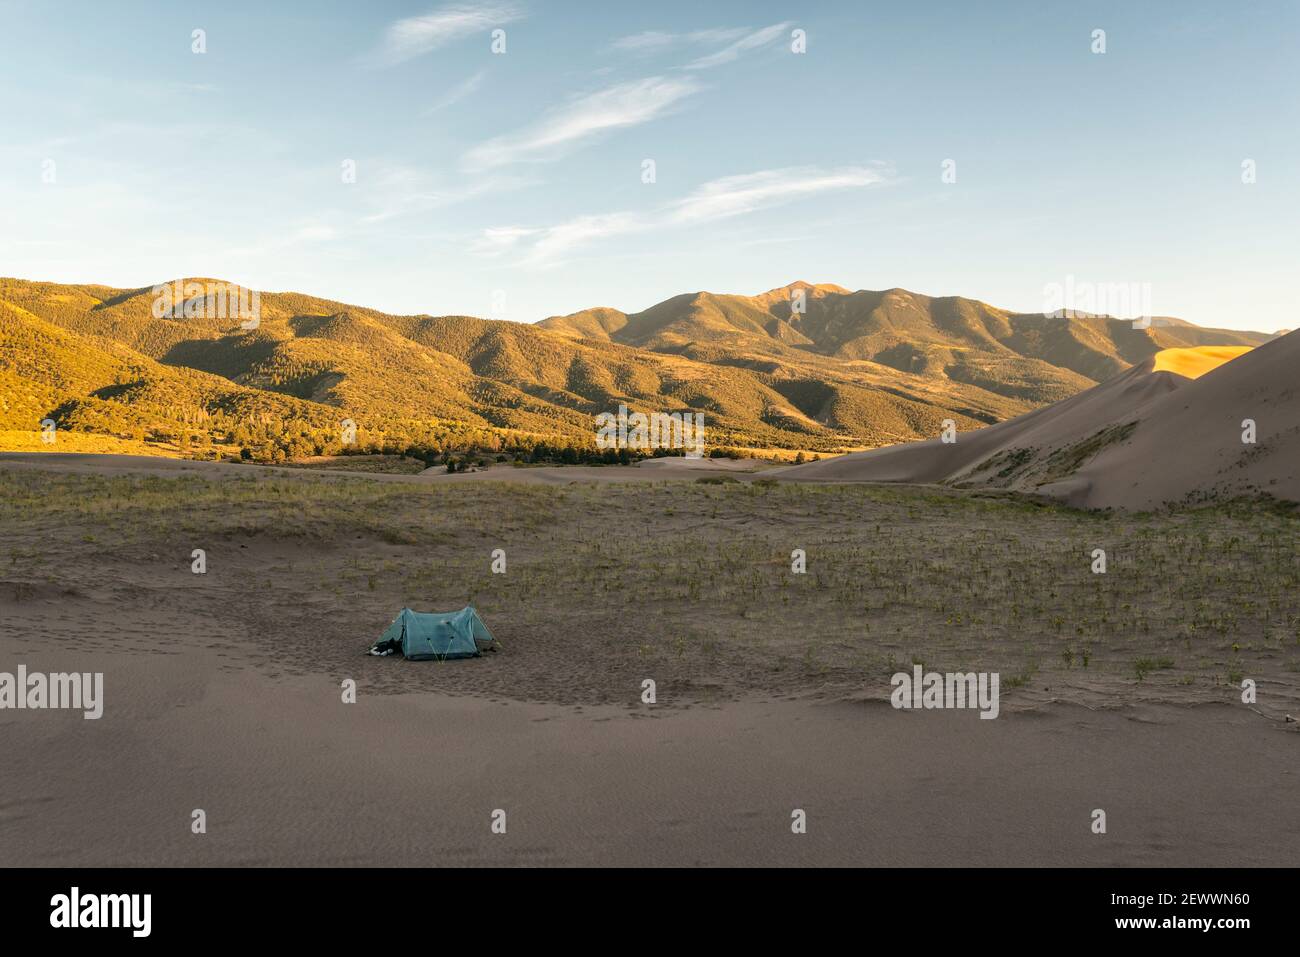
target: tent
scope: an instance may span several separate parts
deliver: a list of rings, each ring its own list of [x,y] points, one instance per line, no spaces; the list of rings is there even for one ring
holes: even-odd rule
[[[470,657],[480,655],[479,644],[490,644],[495,640],[473,607],[469,606],[459,611],[446,613],[420,613],[404,607],[370,650],[369,654],[383,656],[401,652],[407,660],[443,659]]]

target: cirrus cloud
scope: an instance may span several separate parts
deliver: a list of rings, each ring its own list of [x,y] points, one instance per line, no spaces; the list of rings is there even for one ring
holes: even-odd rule
[[[477,91],[482,83],[487,71],[480,71],[461,82],[450,88],[429,107],[424,111],[424,115],[430,115],[451,106]]]
[[[880,185],[889,182],[891,174],[882,167],[850,166],[827,169],[815,167],[789,167],[724,177],[704,183],[685,196],[647,213],[626,211],[578,216],[551,226],[504,226],[485,230],[472,248],[481,254],[494,255],[523,250],[523,265],[551,266],[575,248],[603,239],[664,229],[689,227],[761,211],[822,193]]]
[[[764,47],[776,41],[793,25],[788,21],[769,26],[743,36],[722,49],[687,64],[685,69],[692,70],[708,69],[734,61],[746,52]]]
[[[370,57],[372,64],[380,66],[392,66],[422,55],[454,41],[522,18],[524,13],[521,7],[513,3],[499,2],[478,4],[455,4],[442,7],[423,15],[401,19],[389,25],[380,48]]]
[[[704,184],[683,199],[673,204],[667,214],[670,222],[686,225],[714,221],[748,213],[816,193],[875,185],[885,180],[885,174],[877,169],[857,166],[825,170],[813,167],[800,167],[768,170],[720,178]]]
[[[673,33],[662,31],[646,31],[616,39],[611,46],[613,50],[625,53],[647,54],[661,52],[684,45],[707,43],[729,43],[739,39],[749,32],[748,28],[721,28],[695,31],[688,33]]]
[[[556,159],[583,142],[611,130],[639,125],[666,114],[677,104],[701,89],[696,82],[688,78],[667,78],[658,76],[619,84],[575,98],[560,108],[553,110],[536,123],[515,133],[493,138],[468,150],[462,160],[462,166],[469,169],[488,169],[521,162],[540,162]]]

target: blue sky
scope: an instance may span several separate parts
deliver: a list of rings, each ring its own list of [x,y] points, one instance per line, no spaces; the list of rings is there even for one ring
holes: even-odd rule
[[[211,276],[266,290],[297,290],[396,312],[491,314],[526,322],[599,304],[634,312],[676,293],[700,290],[753,294],[795,280],[972,296],[1006,308],[1040,311],[1048,283],[1148,283],[1153,311],[1209,325],[1266,329],[1296,326],[1294,278],[1300,250],[1300,4],[1015,2],[910,4],[722,2],[620,4],[503,0],[480,3],[69,3],[0,1],[0,276],[140,287],[180,276]],[[1106,53],[1092,53],[1094,29],[1105,29]],[[193,30],[205,30],[206,53],[193,53]],[[806,34],[806,53],[791,51],[793,30]],[[1254,161],[1257,182],[1242,183],[1243,161]],[[505,30],[505,53],[492,52],[494,29]],[[956,182],[940,180],[946,159],[955,160]],[[644,160],[655,161],[655,182],[643,182]]]

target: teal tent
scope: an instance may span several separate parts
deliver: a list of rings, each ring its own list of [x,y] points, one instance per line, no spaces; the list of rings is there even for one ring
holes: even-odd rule
[[[400,651],[408,660],[421,660],[472,657],[480,654],[480,644],[490,644],[495,640],[473,607],[469,606],[459,611],[447,613],[420,613],[404,607],[368,653],[380,656],[395,654]]]

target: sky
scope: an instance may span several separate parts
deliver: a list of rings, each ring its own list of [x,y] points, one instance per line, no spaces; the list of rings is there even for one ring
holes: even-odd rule
[[[302,292],[397,313],[466,314],[529,322],[598,305],[634,312],[684,291],[756,294],[797,280],[975,298],[1021,312],[1045,311],[1053,288],[1141,288],[1151,312],[1213,326],[1270,331],[1296,327],[1295,275],[1300,244],[1300,3],[1121,2],[777,3],[765,0],[625,3],[501,0],[482,2],[71,2],[0,0],[0,276],[136,288],[188,276],[214,277],[261,290]]]

